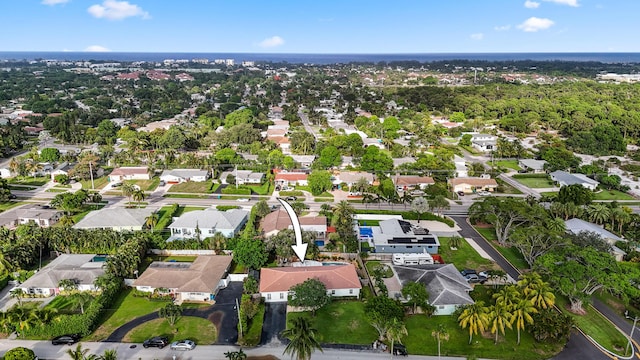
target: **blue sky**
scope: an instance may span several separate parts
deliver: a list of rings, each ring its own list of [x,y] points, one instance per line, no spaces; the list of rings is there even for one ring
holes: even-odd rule
[[[0,11],[3,15],[0,51],[107,51],[130,52],[232,52],[303,53],[439,53],[526,52],[640,52],[640,42],[635,38],[640,32],[640,23],[635,19],[640,12],[640,0],[319,0],[70,0],[0,0]]]

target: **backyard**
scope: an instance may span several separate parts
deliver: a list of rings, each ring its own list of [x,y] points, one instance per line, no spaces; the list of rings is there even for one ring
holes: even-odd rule
[[[492,162],[490,161],[486,163],[490,166],[493,166],[505,168],[517,171],[522,170],[518,164],[518,160],[501,160]]]
[[[93,182],[93,186],[92,188],[92,183],[90,179],[88,180],[81,180],[80,182],[82,186],[83,189],[103,189],[108,182],[108,176],[101,176],[103,177],[94,178]]]
[[[215,343],[217,336],[216,327],[211,321],[199,317],[187,316],[183,316],[177,321],[173,327],[169,325],[168,321],[162,318],[152,320],[138,326],[125,335],[124,342],[140,343],[147,339],[156,336],[167,336],[170,342],[183,339],[188,339],[192,340],[197,344],[211,344]]]
[[[556,187],[549,177],[545,175],[544,176],[526,175],[514,175],[512,178],[524,185],[530,188],[551,188]]]
[[[634,200],[636,199],[632,196],[628,194],[618,190],[601,190],[603,191],[596,192],[594,195],[594,200]]]
[[[439,237],[440,244],[439,253],[442,257],[445,263],[452,263],[458,270],[467,269],[478,269],[480,270],[497,269],[499,268],[491,261],[480,256],[467,242],[467,241],[461,238],[457,247],[457,250],[452,250],[450,246],[451,238],[447,237]]]

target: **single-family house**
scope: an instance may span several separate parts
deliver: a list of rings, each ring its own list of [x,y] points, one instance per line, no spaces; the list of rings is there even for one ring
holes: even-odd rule
[[[110,182],[117,182],[125,180],[149,180],[150,176],[147,167],[120,167],[115,169],[110,173],[108,178]]]
[[[492,151],[496,148],[497,140],[497,136],[488,134],[472,134],[471,142],[472,146],[480,151],[484,152],[488,152]]]
[[[315,155],[290,155],[293,159],[300,167],[305,168],[310,168],[315,159]]]
[[[174,169],[172,170],[164,170],[160,176],[160,180],[162,180],[169,184],[178,184],[183,182],[187,182],[191,181],[196,182],[203,182],[207,180],[209,176],[209,170],[191,169]]]
[[[186,239],[199,237],[202,239],[213,236],[217,231],[228,238],[235,236],[242,228],[247,221],[249,212],[238,209],[233,209],[226,211],[220,211],[213,208],[206,208],[208,209],[188,212],[175,219],[169,227],[171,234],[171,239]]]
[[[374,175],[367,172],[344,171],[340,171],[335,177],[336,178],[332,182],[336,185],[343,183],[346,183],[349,188],[355,184],[362,179],[366,180],[367,184],[372,185],[374,181]]]
[[[72,227],[79,229],[111,229],[117,231],[138,231],[144,228],[146,220],[153,211],[151,208],[121,208],[109,207],[89,212],[85,217]]]
[[[333,297],[359,297],[360,291],[362,287],[355,268],[352,264],[345,264],[343,265],[318,266],[279,267],[277,268],[262,268],[260,272],[260,283],[259,287],[260,295],[264,298],[266,302],[287,302],[292,287],[312,278],[317,279],[325,285],[328,294]]]
[[[219,178],[222,184],[230,184],[227,180],[229,177],[229,175],[235,177],[235,183],[239,185],[248,184],[262,184],[265,178],[265,174],[260,172],[254,172],[250,170],[235,170],[233,171],[228,171],[222,172]]]
[[[286,211],[282,210],[277,210],[266,215],[260,222],[260,227],[265,237],[270,237],[285,229],[292,229],[292,222]],[[324,246],[327,234],[327,218],[324,216],[306,216],[302,217],[298,217],[299,222],[303,231],[316,232],[316,244],[319,246]]]
[[[172,262],[154,261],[149,266],[133,283],[137,290],[147,292],[159,291],[164,293],[173,295],[176,301],[202,301],[206,302],[214,300],[218,290],[228,285],[227,274],[232,260],[232,256],[218,255],[200,255],[192,262]]]
[[[627,240],[621,238],[598,225],[577,218],[573,218],[565,221],[565,228],[567,232],[577,235],[582,232],[588,232],[595,233],[612,247],[611,252],[617,261],[622,261],[626,253],[626,252],[614,245],[619,241],[627,242]]]
[[[411,164],[415,163],[416,159],[413,157],[402,157],[400,158],[394,158],[392,159],[393,161],[394,168],[397,168],[405,164]]]
[[[545,164],[548,163],[544,160],[528,159],[520,159],[518,163],[519,167],[528,172],[539,173],[545,173]]]
[[[454,163],[456,171],[456,177],[468,177],[468,170],[466,164],[466,160],[458,155],[454,155]]]
[[[434,315],[450,315],[459,307],[475,303],[468,293],[473,289],[453,264],[433,264],[428,265],[407,266],[405,265],[393,265],[394,271],[397,275],[402,287],[410,282],[415,282],[423,284],[426,288],[429,295],[429,304],[435,307]]]
[[[577,184],[581,185],[586,188],[595,191],[599,184],[599,182],[590,178],[583,174],[574,173],[570,173],[563,171],[558,170],[550,173],[551,179],[560,186],[567,186]]]
[[[33,205],[20,208],[6,214],[14,218],[13,227],[23,224],[27,224],[32,222],[41,227],[49,227],[56,223],[63,215],[63,213],[57,209],[45,208],[39,205]]]
[[[436,234],[430,234],[427,229],[414,225],[405,220],[393,219],[390,219],[379,222],[378,226],[371,226],[371,236],[366,238],[376,253],[419,253],[426,252],[430,254],[437,254],[439,251],[439,240]]]
[[[93,283],[97,278],[105,273],[104,267],[106,256],[93,254],[61,254],[31,277],[17,287],[23,290],[26,294],[47,297],[56,295],[62,290],[59,286],[60,280],[72,280],[76,283],[78,291],[94,291],[98,289]]]
[[[410,191],[416,189],[424,190],[430,185],[436,184],[432,177],[422,176],[398,175],[392,178],[392,179],[398,191]]]
[[[308,185],[307,179],[308,175],[307,173],[297,172],[278,172],[275,176],[274,182],[276,186],[294,186],[299,185],[304,186]]]
[[[452,178],[448,180],[448,182],[454,192],[474,193],[482,190],[489,191],[493,192],[497,190],[498,184],[496,180],[494,179],[483,177],[468,177],[464,178],[458,177],[460,178]]]
[[[55,177],[58,175],[64,175],[68,176],[69,172],[75,165],[76,164],[71,164],[67,162],[62,162],[64,163],[58,164],[60,165],[50,172],[50,177],[52,182],[55,181]]]

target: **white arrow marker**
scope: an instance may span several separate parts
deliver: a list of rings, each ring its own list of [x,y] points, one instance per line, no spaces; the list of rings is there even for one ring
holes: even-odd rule
[[[296,241],[296,245],[292,245],[292,248],[300,260],[304,263],[307,250],[308,244],[303,242],[300,223],[297,215],[290,204],[281,198],[276,199],[281,203],[291,220],[294,231]]]

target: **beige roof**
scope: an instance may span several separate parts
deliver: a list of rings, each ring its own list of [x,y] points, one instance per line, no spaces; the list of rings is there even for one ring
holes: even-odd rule
[[[319,266],[284,267],[276,268],[262,268],[260,276],[260,292],[278,292],[289,291],[290,288],[307,280],[312,278],[316,278],[326,286],[327,290],[348,289],[361,288],[360,281],[356,272],[355,267],[351,264],[343,265]]]
[[[495,179],[488,179],[476,177],[468,177],[466,178],[462,177],[457,178],[449,179],[449,183],[453,186],[462,184],[466,184],[474,186],[498,186],[498,185]]]
[[[286,211],[282,210],[278,210],[270,213],[263,218],[260,223],[260,227],[265,233],[269,233],[276,230],[283,230],[287,228],[292,225],[291,220]],[[309,216],[307,217],[298,217],[299,221],[302,227],[306,225],[326,225],[327,221],[326,217],[322,216]]]
[[[193,263],[175,262],[163,262],[157,261],[152,263],[139,278],[134,281],[133,286],[147,286],[155,288],[160,288],[177,289],[177,292],[199,292],[210,293],[215,290],[219,282],[225,275],[230,265],[232,258],[231,256],[217,255],[209,255],[205,256],[198,256]]]
[[[423,176],[415,176],[402,175],[394,177],[394,181],[396,186],[412,186],[422,184],[435,184],[434,178]]]
[[[111,173],[111,175],[122,175],[127,176],[125,175],[143,174],[147,174],[148,172],[148,168],[146,167],[121,167],[114,169]]]

